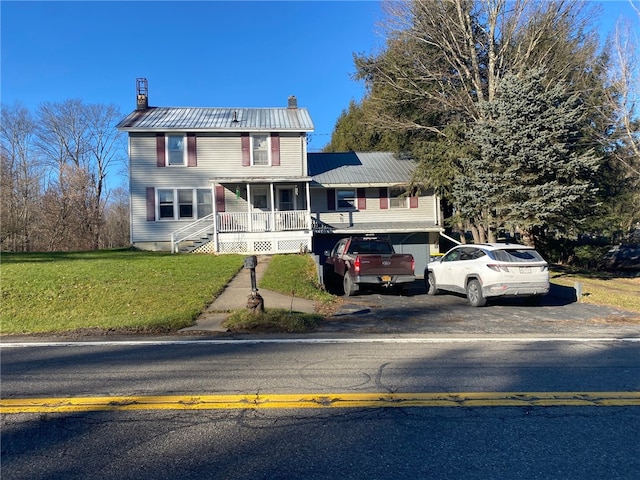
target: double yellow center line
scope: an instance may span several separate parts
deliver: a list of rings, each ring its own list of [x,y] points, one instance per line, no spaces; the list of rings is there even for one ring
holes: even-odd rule
[[[245,394],[146,396],[74,397],[0,399],[0,414],[147,410],[205,410],[228,409],[289,409],[312,408],[355,408],[426,407],[569,407],[589,406],[612,407],[640,406],[640,392],[604,392],[475,392],[453,393],[364,393],[298,394]]]

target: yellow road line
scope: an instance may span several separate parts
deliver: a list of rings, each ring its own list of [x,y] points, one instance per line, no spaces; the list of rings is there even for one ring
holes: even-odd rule
[[[162,410],[255,409],[343,408],[364,407],[384,408],[393,407],[470,407],[555,406],[640,406],[640,392],[468,392],[464,393],[343,393],[319,394],[271,394],[136,396],[29,398],[9,399],[0,399],[0,414],[99,411]]]

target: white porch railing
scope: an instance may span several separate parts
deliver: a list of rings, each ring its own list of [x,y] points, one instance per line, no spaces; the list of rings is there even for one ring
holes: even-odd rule
[[[243,233],[311,230],[311,218],[307,210],[295,210],[291,211],[257,212],[221,212],[203,217],[171,233],[171,251],[176,252],[181,242],[197,240],[210,234],[219,233]],[[216,228],[214,230],[214,216]]]
[[[240,232],[260,232],[279,231],[306,230],[310,229],[311,218],[306,210],[295,210],[293,211],[288,211],[240,213],[222,212],[217,214],[217,229],[219,233]]]

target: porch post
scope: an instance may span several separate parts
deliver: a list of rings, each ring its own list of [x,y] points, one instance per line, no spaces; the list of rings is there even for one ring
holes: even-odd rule
[[[247,202],[247,207],[248,221],[247,223],[249,232],[253,232],[252,223],[252,206],[250,188],[250,184],[248,183],[246,184]]]
[[[217,207],[216,186],[215,180],[212,184],[212,194],[213,203],[212,207],[213,219],[213,225],[214,231],[213,236],[214,250],[217,254],[219,251],[219,247],[217,214],[218,215],[216,207]]]
[[[270,231],[274,231],[276,230],[275,221],[275,204],[274,185],[272,181],[270,184],[271,210],[271,214],[270,225],[271,223]]]
[[[312,226],[311,216],[310,201],[310,182],[305,182],[306,198],[306,206],[307,214],[306,219],[307,227],[311,232]]]

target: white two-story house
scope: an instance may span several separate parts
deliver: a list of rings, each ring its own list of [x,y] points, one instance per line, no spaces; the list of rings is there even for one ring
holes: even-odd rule
[[[146,79],[137,79],[137,108],[116,126],[129,134],[131,241],[133,246],[146,250],[189,251],[213,253],[259,253],[266,254],[310,251],[312,246],[312,231],[310,205],[310,178],[307,173],[307,134],[314,129],[308,110],[298,107],[295,97],[290,97],[287,106],[282,108],[195,108],[149,107]]]
[[[438,197],[431,191],[413,192],[407,190],[415,164],[412,159],[391,153],[307,153],[307,136],[314,128],[308,110],[298,107],[296,97],[290,97],[285,108],[201,108],[149,107],[146,79],[138,79],[137,108],[117,125],[129,135],[131,244],[139,249],[179,252],[261,254],[312,252],[321,255],[343,236],[373,234],[389,237],[399,253],[412,253],[416,259],[416,273],[422,272],[430,254],[438,252],[438,234],[443,231]]]

